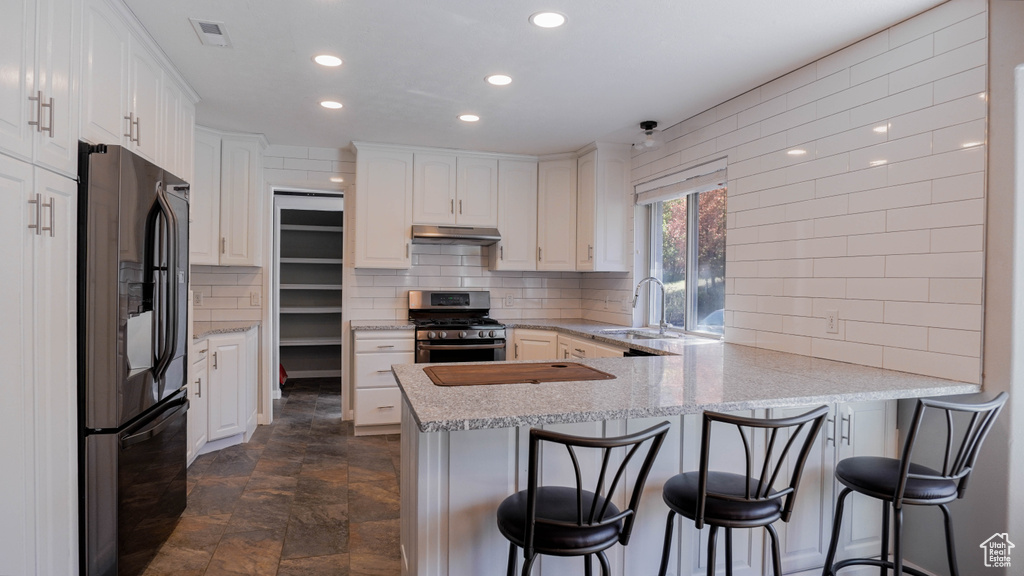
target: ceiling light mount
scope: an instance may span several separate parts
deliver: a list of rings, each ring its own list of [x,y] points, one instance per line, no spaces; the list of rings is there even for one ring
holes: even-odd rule
[[[641,137],[633,143],[633,147],[645,151],[660,148],[663,143],[663,138],[660,131],[656,130],[658,123],[655,121],[650,120],[640,122],[639,126],[642,132]]]

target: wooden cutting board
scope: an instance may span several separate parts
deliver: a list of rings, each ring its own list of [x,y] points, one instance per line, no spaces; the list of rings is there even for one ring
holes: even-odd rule
[[[489,364],[459,364],[427,367],[423,369],[429,378],[438,386],[457,386],[574,381],[616,379],[613,375],[581,364],[568,362],[505,364],[501,363]]]

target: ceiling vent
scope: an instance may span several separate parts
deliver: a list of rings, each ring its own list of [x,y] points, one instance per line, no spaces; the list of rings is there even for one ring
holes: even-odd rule
[[[231,43],[224,25],[222,22],[204,21],[193,18],[190,18],[193,27],[203,45],[219,47],[231,47]]]

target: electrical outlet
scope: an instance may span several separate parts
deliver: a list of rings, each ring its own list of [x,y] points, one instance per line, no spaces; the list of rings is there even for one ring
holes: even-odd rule
[[[627,312],[631,310],[632,306],[632,301],[628,296],[621,301],[621,309],[623,312]]]
[[[197,291],[193,293],[193,306],[203,306],[203,293]]]
[[[513,294],[506,294],[504,298],[504,307],[509,308],[514,307],[515,303],[515,299]]]
[[[261,306],[260,297],[260,293],[256,291],[250,292],[250,306]]]
[[[825,310],[826,328],[826,332],[834,334],[839,332],[838,325],[838,310]]]

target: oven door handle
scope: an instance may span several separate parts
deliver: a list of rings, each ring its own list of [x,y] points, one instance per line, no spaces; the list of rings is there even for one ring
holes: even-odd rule
[[[487,350],[502,349],[506,348],[506,344],[495,344],[477,345],[473,344],[453,345],[437,345],[418,343],[418,349],[423,350]]]

